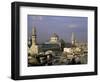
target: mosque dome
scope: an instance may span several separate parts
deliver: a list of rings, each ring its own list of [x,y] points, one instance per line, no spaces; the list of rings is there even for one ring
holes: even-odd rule
[[[56,33],[52,33],[54,34],[50,37],[55,37],[59,38],[59,37]]]
[[[58,43],[59,39],[59,36],[55,33],[54,32],[50,39],[50,43]]]

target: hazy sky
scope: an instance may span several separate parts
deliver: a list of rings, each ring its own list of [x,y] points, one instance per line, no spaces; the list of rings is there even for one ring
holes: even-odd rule
[[[87,40],[87,32],[88,32],[87,30],[88,26],[87,28],[88,24],[87,26],[88,22],[88,18],[86,17],[77,17],[71,16],[73,17],[69,16],[53,16],[37,15],[28,15],[28,36],[31,36],[31,32],[33,27],[35,26],[37,31],[37,37],[38,43],[42,43],[48,41],[49,39],[52,35],[54,33],[58,34],[58,35],[60,39],[64,39],[64,41],[69,42],[71,41],[71,36],[72,32],[74,32],[76,40],[79,42],[86,42]]]

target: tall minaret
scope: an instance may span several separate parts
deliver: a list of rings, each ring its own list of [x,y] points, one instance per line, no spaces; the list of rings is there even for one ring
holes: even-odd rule
[[[32,29],[32,45],[36,45],[36,28],[34,26]]]
[[[30,48],[28,48],[28,53],[33,56],[34,55],[38,54],[38,46],[36,40],[36,28],[34,26],[32,29],[32,44]]]
[[[71,40],[72,44],[75,44],[75,37],[73,31],[72,33]]]

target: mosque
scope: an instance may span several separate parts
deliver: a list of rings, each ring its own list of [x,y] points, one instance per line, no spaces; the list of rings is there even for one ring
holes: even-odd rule
[[[62,44],[59,37],[56,33],[53,33],[48,42],[44,42],[44,44],[40,45],[37,43],[37,32],[35,27],[33,27],[32,30],[32,34],[31,38],[28,39],[28,56],[30,60],[28,61],[31,63],[37,63],[37,61],[35,57],[40,54],[44,55],[42,54],[46,55],[47,54],[52,54],[56,55],[60,53],[60,57],[62,53],[67,53],[68,54],[75,55],[72,53],[77,52],[81,52],[81,48],[77,46],[77,44],[74,33],[72,33],[71,40],[71,42],[69,43],[65,43],[62,50],[61,47],[62,49]],[[32,61],[31,58],[31,57],[33,57]]]

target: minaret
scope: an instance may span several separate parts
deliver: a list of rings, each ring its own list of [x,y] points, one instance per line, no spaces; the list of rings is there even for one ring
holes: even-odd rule
[[[72,31],[71,41],[74,46],[75,43],[75,37],[73,32]]]
[[[34,26],[32,29],[32,44],[30,48],[28,49],[28,53],[33,56],[34,55],[38,54],[38,46],[36,40],[36,28]]]
[[[32,45],[36,45],[36,29],[37,28],[33,27],[32,32]]]

